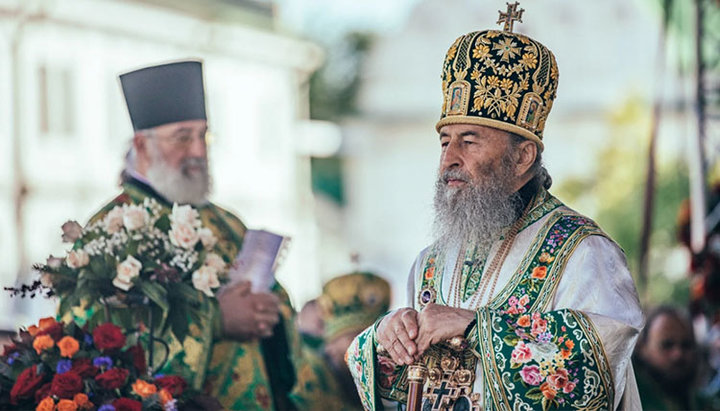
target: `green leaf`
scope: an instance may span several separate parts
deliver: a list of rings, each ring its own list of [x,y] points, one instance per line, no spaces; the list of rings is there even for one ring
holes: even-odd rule
[[[169,287],[174,298],[186,301],[187,303],[195,305],[199,305],[202,303],[203,299],[201,292],[197,290],[188,284],[180,282],[181,283],[175,283],[170,287]]]
[[[185,337],[189,331],[189,323],[188,318],[189,314],[185,306],[181,304],[177,304],[179,305],[175,305],[169,315],[168,322],[169,323],[173,333],[178,340],[182,343]]]
[[[511,362],[511,369],[516,369],[521,367],[523,365],[520,363],[516,363],[512,361]],[[515,375],[520,375],[518,374],[517,374]]]
[[[503,339],[503,340],[507,345],[512,346],[514,347],[518,342],[521,339],[516,335],[512,334],[510,335],[506,335]]]
[[[155,227],[163,231],[164,232],[168,232],[170,229],[170,223],[169,216],[168,214],[164,214],[160,217],[159,217],[155,224]]]
[[[165,312],[169,310],[169,306],[167,296],[167,290],[159,284],[155,282],[141,280],[136,284],[141,291],[146,296],[161,308]]]
[[[538,387],[534,387],[527,391],[526,395],[525,396],[530,399],[534,401],[537,401],[543,399],[544,397],[541,391]]]

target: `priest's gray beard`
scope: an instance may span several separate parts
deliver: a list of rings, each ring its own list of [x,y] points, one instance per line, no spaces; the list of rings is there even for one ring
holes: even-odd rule
[[[451,250],[459,248],[463,243],[468,242],[479,247],[480,255],[487,255],[492,245],[511,224],[519,217],[517,209],[521,202],[520,195],[513,191],[511,183],[514,179],[513,154],[510,147],[504,155],[499,165],[495,167],[491,164],[480,164],[475,174],[482,177],[480,181],[472,181],[471,176],[458,169],[450,169],[440,173],[437,180],[434,200],[435,218],[434,224],[435,244],[442,250]],[[462,180],[468,183],[460,187],[449,187],[446,182],[451,178]]]
[[[169,201],[181,204],[189,204],[197,206],[207,203],[207,199],[211,186],[211,182],[206,159],[194,157],[184,159],[181,163],[178,171],[167,163],[153,144],[149,144],[148,147],[152,163],[147,171],[146,176],[154,189]],[[190,167],[198,167],[202,170],[190,172]]]

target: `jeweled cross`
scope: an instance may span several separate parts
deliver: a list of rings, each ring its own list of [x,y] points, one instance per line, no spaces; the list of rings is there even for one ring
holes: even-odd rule
[[[452,389],[445,388],[447,383],[446,381],[442,381],[442,382],[441,386],[433,390],[432,393],[437,395],[436,400],[433,406],[434,409],[439,409],[440,404],[442,403],[442,399],[445,395],[450,393]]]
[[[507,7],[507,11],[504,13],[498,9],[500,15],[498,19],[497,24],[504,23],[503,31],[512,32],[514,23],[515,21],[522,22],[522,14],[524,11],[524,9],[517,10],[519,3],[515,2],[514,4],[506,3]]]

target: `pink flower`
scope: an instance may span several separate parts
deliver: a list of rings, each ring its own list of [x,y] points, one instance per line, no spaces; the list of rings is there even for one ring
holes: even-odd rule
[[[67,259],[67,265],[71,268],[77,269],[86,266],[89,262],[89,256],[82,248],[77,250],[73,250],[68,254]]]
[[[525,294],[519,299],[518,304],[522,306],[526,306],[529,302],[529,298],[527,294]]]
[[[61,227],[63,232],[62,237],[62,241],[68,243],[73,243],[81,237],[83,229],[78,222],[74,221],[67,221]]]
[[[112,234],[118,232],[123,226],[124,209],[120,206],[116,206],[104,217],[103,224],[105,229],[107,233]]]
[[[548,377],[547,379],[549,383],[555,390],[559,390],[563,388],[567,385],[568,381],[568,372],[563,368],[557,368],[556,373]]]
[[[531,333],[533,336],[537,336],[537,335],[546,331],[547,325],[547,321],[542,319],[543,318],[537,318],[532,321]]]
[[[518,304],[518,300],[517,297],[513,296],[511,296],[508,301],[508,304],[511,306],[516,306]]]
[[[527,366],[527,365],[520,370],[520,374],[522,379],[526,384],[535,386],[540,384],[542,381],[542,377],[540,373],[539,367],[536,365]]]
[[[199,240],[200,238],[196,230],[192,225],[185,223],[171,223],[171,230],[169,234],[171,243],[179,247],[187,249],[192,249]]]
[[[529,348],[525,343],[521,341],[516,345],[511,354],[511,361],[518,364],[526,363],[532,359],[532,353]]]
[[[569,381],[568,381],[563,388],[563,392],[567,394],[571,392],[575,389],[576,383]]]

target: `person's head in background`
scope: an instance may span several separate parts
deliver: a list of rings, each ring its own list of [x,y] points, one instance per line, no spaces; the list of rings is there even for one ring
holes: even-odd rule
[[[208,167],[206,137],[208,128],[205,106],[202,63],[198,61],[183,61],[144,68],[121,75],[120,79],[134,130],[131,150],[126,155],[123,179],[132,178],[143,180],[168,201],[183,204],[201,205],[207,201],[211,183]]]
[[[379,276],[366,272],[357,272],[337,277],[329,281],[324,285],[322,294],[318,299],[325,326],[324,333],[325,354],[328,356],[336,370],[349,374],[345,360],[345,354],[353,339],[362,331],[373,324],[378,317],[386,313],[389,309],[391,297],[391,291],[389,283]]]
[[[322,337],[324,330],[324,323],[322,318],[321,309],[317,298],[305,303],[299,312],[296,319],[298,331],[302,334],[314,337]]]
[[[676,308],[668,306],[660,306],[650,311],[647,318],[645,327],[639,337],[635,351],[637,356],[655,379],[666,387],[678,389],[687,388],[692,384],[698,370],[698,351],[691,322],[687,314]]]

